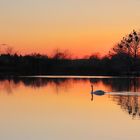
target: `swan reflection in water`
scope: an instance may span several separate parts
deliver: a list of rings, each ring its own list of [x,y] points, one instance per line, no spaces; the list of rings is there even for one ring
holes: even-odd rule
[[[93,85],[91,85],[91,101],[93,101],[93,96],[94,94],[98,96],[102,96],[105,95],[106,92],[102,90],[99,90],[93,91]]]

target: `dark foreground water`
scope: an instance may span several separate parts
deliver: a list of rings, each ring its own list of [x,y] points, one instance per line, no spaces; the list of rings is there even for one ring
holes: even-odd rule
[[[11,79],[0,79],[0,84],[0,140],[91,140],[134,140],[139,139],[140,133],[140,78],[131,78],[123,77],[125,78],[113,77],[58,77],[41,77],[37,76],[35,77],[26,77]],[[106,92],[104,95],[100,96],[92,94],[95,90],[102,90]],[[91,85],[93,85],[93,92],[92,92]]]

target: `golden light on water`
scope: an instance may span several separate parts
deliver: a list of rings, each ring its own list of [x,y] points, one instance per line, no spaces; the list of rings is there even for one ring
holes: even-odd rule
[[[99,79],[92,79],[92,83],[87,79],[83,80],[57,79],[34,79],[34,80],[25,78],[19,81],[8,80],[1,82],[0,105],[1,114],[0,121],[1,126],[0,127],[1,132],[0,136],[6,140],[11,138],[16,139],[41,139],[59,139],[64,140],[69,136],[70,139],[79,140],[87,138],[90,139],[97,139],[101,140],[104,138],[111,140],[115,138],[116,139],[123,139],[136,138],[139,134],[139,120],[133,121],[131,114],[130,115],[121,108],[121,105],[125,107],[125,101],[127,100],[127,96],[123,97],[119,96],[121,98],[117,100],[117,96],[114,96],[107,94],[103,96],[98,96],[94,95],[94,99],[95,100],[91,101],[91,84],[94,84],[94,90],[101,89],[107,91],[112,91],[112,85],[107,83],[111,80],[107,79],[103,81]],[[134,97],[128,96],[132,99]],[[122,98],[122,102],[120,101]],[[132,105],[136,105],[132,103]]]

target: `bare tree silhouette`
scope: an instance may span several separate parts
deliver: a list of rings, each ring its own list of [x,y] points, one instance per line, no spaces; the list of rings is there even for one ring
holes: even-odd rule
[[[112,48],[112,53],[115,54],[113,53],[118,54],[126,54],[136,59],[140,53],[140,32],[138,32],[134,30],[133,31],[133,32],[128,35],[121,40],[120,43],[119,43]]]

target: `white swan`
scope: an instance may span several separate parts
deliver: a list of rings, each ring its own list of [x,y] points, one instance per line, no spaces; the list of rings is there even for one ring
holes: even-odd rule
[[[94,94],[100,96],[104,95],[106,92],[102,90],[99,90],[93,91],[93,85],[91,85],[92,90],[91,91],[92,96]]]

